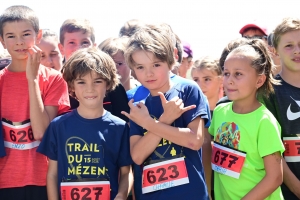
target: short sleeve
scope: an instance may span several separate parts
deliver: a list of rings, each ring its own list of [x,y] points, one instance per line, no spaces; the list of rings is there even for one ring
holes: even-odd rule
[[[196,108],[185,112],[182,116],[184,120],[185,126],[186,126],[197,117],[199,116],[200,118],[204,119],[205,123],[205,124],[209,123],[210,119],[209,115],[209,111],[206,99],[201,90],[197,87],[191,84],[192,85],[188,85],[187,89],[185,89],[184,94],[185,92],[185,97],[184,106],[196,105]]]
[[[129,131],[130,130],[128,125],[126,122],[125,127],[123,133],[121,145],[120,152],[118,160],[118,164],[120,167],[125,166],[131,165],[133,162],[131,158],[130,152]]]
[[[130,120],[130,137],[136,135],[144,136],[143,135],[143,128],[134,122],[135,121]]]
[[[258,135],[258,151],[260,156],[263,157],[279,151],[280,151],[282,155],[285,149],[283,144],[281,140],[281,128],[279,124],[273,116],[264,116],[260,122],[259,126]]]
[[[68,90],[67,84],[62,77],[61,74],[54,74],[56,75],[51,75],[48,77],[48,81],[47,85],[44,85],[44,90],[42,95],[43,97],[43,101],[45,106],[58,106],[58,114],[64,113],[65,112],[69,110],[70,106]]]
[[[5,148],[4,145],[4,141],[2,129],[2,125],[1,124],[0,133],[0,157],[2,157],[6,156]]]
[[[47,129],[37,150],[37,152],[38,152],[48,157],[52,160],[56,160],[58,159],[57,152],[58,147],[57,146],[57,137],[55,129],[55,123],[52,121],[49,125]]]

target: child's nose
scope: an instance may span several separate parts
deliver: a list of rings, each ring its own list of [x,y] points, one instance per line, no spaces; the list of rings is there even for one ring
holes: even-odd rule
[[[19,45],[23,45],[24,43],[23,39],[21,37],[17,37],[17,44]]]

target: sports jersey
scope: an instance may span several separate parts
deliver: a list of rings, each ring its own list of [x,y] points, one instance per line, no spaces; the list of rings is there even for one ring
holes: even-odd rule
[[[132,164],[129,147],[129,128],[126,122],[106,111],[103,116],[95,119],[85,119],[78,114],[77,109],[76,109],[62,116],[55,118],[50,124],[37,151],[49,157],[49,159],[57,161],[58,165],[58,191],[60,191],[60,186],[61,182],[71,180],[77,180],[89,178],[99,178],[108,180],[110,183],[111,193],[110,198],[114,199],[118,191],[118,180],[120,167],[127,166]]]
[[[300,143],[300,88],[295,87],[289,84],[282,79],[280,75],[278,75],[274,78],[281,81],[281,85],[273,85],[275,92],[271,94],[269,98],[263,98],[262,101],[266,106],[272,113],[278,121],[282,128],[281,131],[282,138],[286,148],[284,155],[287,164],[296,177],[300,180],[300,151],[298,151]],[[294,196],[284,183],[282,187],[283,196],[290,195]],[[293,197],[287,196],[290,200]]]
[[[26,76],[26,72],[12,72],[5,68],[0,73],[0,107],[1,112],[4,141],[6,153],[7,156],[0,158],[0,188],[22,187],[28,185],[46,186],[47,159],[45,156],[36,153],[36,149],[40,142],[34,139],[30,123],[29,104],[29,97],[28,82]],[[45,106],[58,106],[58,114],[65,112],[69,109],[69,102],[67,89],[67,85],[60,73],[55,70],[40,65],[38,75],[39,86],[42,100]]]
[[[275,152],[283,153],[284,147],[280,138],[280,126],[277,121],[264,105],[262,105],[253,112],[245,114],[239,114],[232,111],[232,102],[221,104],[215,108],[213,118],[209,130],[210,134],[214,136],[214,144],[212,156],[212,166],[214,170],[214,184],[215,200],[231,199],[241,199],[262,180],[266,173],[264,166],[263,157],[271,154]],[[283,199],[280,187],[278,187],[267,199],[278,200]]]
[[[207,189],[205,183],[203,166],[202,165],[202,151],[201,149],[197,151],[177,145],[165,139],[162,139],[155,151],[151,154],[147,160],[172,159],[182,154],[186,157],[184,159],[189,180],[189,183],[173,187],[144,194],[141,194],[140,199],[198,199],[208,199]],[[177,127],[187,127],[189,123],[197,117],[201,117],[205,122],[209,122],[209,114],[207,110],[207,105],[203,94],[195,82],[190,82],[190,84],[186,84],[186,82],[180,82],[178,83],[174,83],[174,86],[167,92],[165,94],[166,99],[169,100],[176,96],[183,100],[184,105],[187,106],[195,104],[197,107],[182,114],[182,116],[175,120],[172,126]],[[158,119],[163,112],[161,101],[159,96],[150,96],[145,99],[145,104],[148,109],[149,113],[153,118]],[[130,136],[138,135],[142,136],[147,132],[143,128],[139,126],[132,121],[130,121]],[[142,174],[135,174],[135,181],[142,183]],[[137,191],[140,192],[141,190],[141,183]],[[167,185],[162,187],[168,187]],[[155,190],[158,189],[156,186]]]

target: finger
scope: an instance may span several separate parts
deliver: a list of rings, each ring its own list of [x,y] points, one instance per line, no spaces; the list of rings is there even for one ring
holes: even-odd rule
[[[177,96],[173,97],[170,101],[174,101],[174,102],[178,101],[179,97]]]
[[[175,103],[176,105],[180,105],[184,103],[183,102],[182,99],[178,99]]]
[[[193,105],[185,107],[182,109],[182,113],[183,113],[189,110],[196,108],[196,105]]]
[[[129,114],[127,112],[123,111],[121,111],[121,114],[125,115],[127,118],[131,119]]]
[[[132,109],[136,106],[133,104],[134,100],[135,99],[131,99],[128,103],[128,104],[131,110]]]
[[[158,92],[159,95],[162,103],[163,104],[167,103],[167,101],[163,93],[162,92]]]

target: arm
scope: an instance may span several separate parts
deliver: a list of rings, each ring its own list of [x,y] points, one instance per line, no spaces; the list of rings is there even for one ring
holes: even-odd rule
[[[300,181],[293,173],[288,166],[285,160],[283,158],[283,181],[290,190],[300,199],[300,189],[299,191],[300,185]]]
[[[120,168],[120,178],[119,182],[118,193],[115,198],[115,200],[126,200],[129,193],[132,187],[133,183],[133,178],[132,169],[130,165],[128,166],[124,166]]]
[[[51,200],[58,200],[59,198],[58,190],[57,185],[57,170],[58,172],[57,165],[57,161],[49,159],[47,177],[47,189],[48,199]]]
[[[31,124],[35,140],[41,140],[42,137],[51,120],[57,115],[58,107],[54,106],[44,106],[40,91],[39,84],[38,72],[40,64],[41,51],[38,47],[34,46],[28,50],[28,57],[26,69],[26,75],[28,83],[29,94],[30,116]]]
[[[133,161],[137,164],[142,164],[145,160],[157,147],[162,138],[149,130],[146,135],[142,136],[136,135],[130,137],[130,148],[131,154]],[[183,106],[182,100],[177,97],[175,97],[169,101],[167,101],[162,93],[159,93],[164,111],[162,115],[160,116],[159,121],[162,123],[171,125],[170,124],[185,112],[196,107],[194,105],[185,107]],[[130,115],[134,116],[135,114],[142,113],[149,116],[148,110],[144,105],[143,110],[140,103],[138,105],[131,108]],[[129,116],[129,114],[125,112],[121,112],[125,115]]]
[[[212,174],[211,161],[212,151],[211,140],[211,136],[208,132],[208,129],[206,128],[204,128],[204,142],[202,148],[202,161],[204,169],[205,174],[205,178],[208,191],[209,195],[210,197],[211,195],[211,180]]]
[[[265,199],[281,185],[283,179],[282,164],[282,158],[279,151],[274,153],[263,157],[264,164],[266,172],[266,174],[262,180],[244,197],[243,196],[243,200],[248,200]]]

